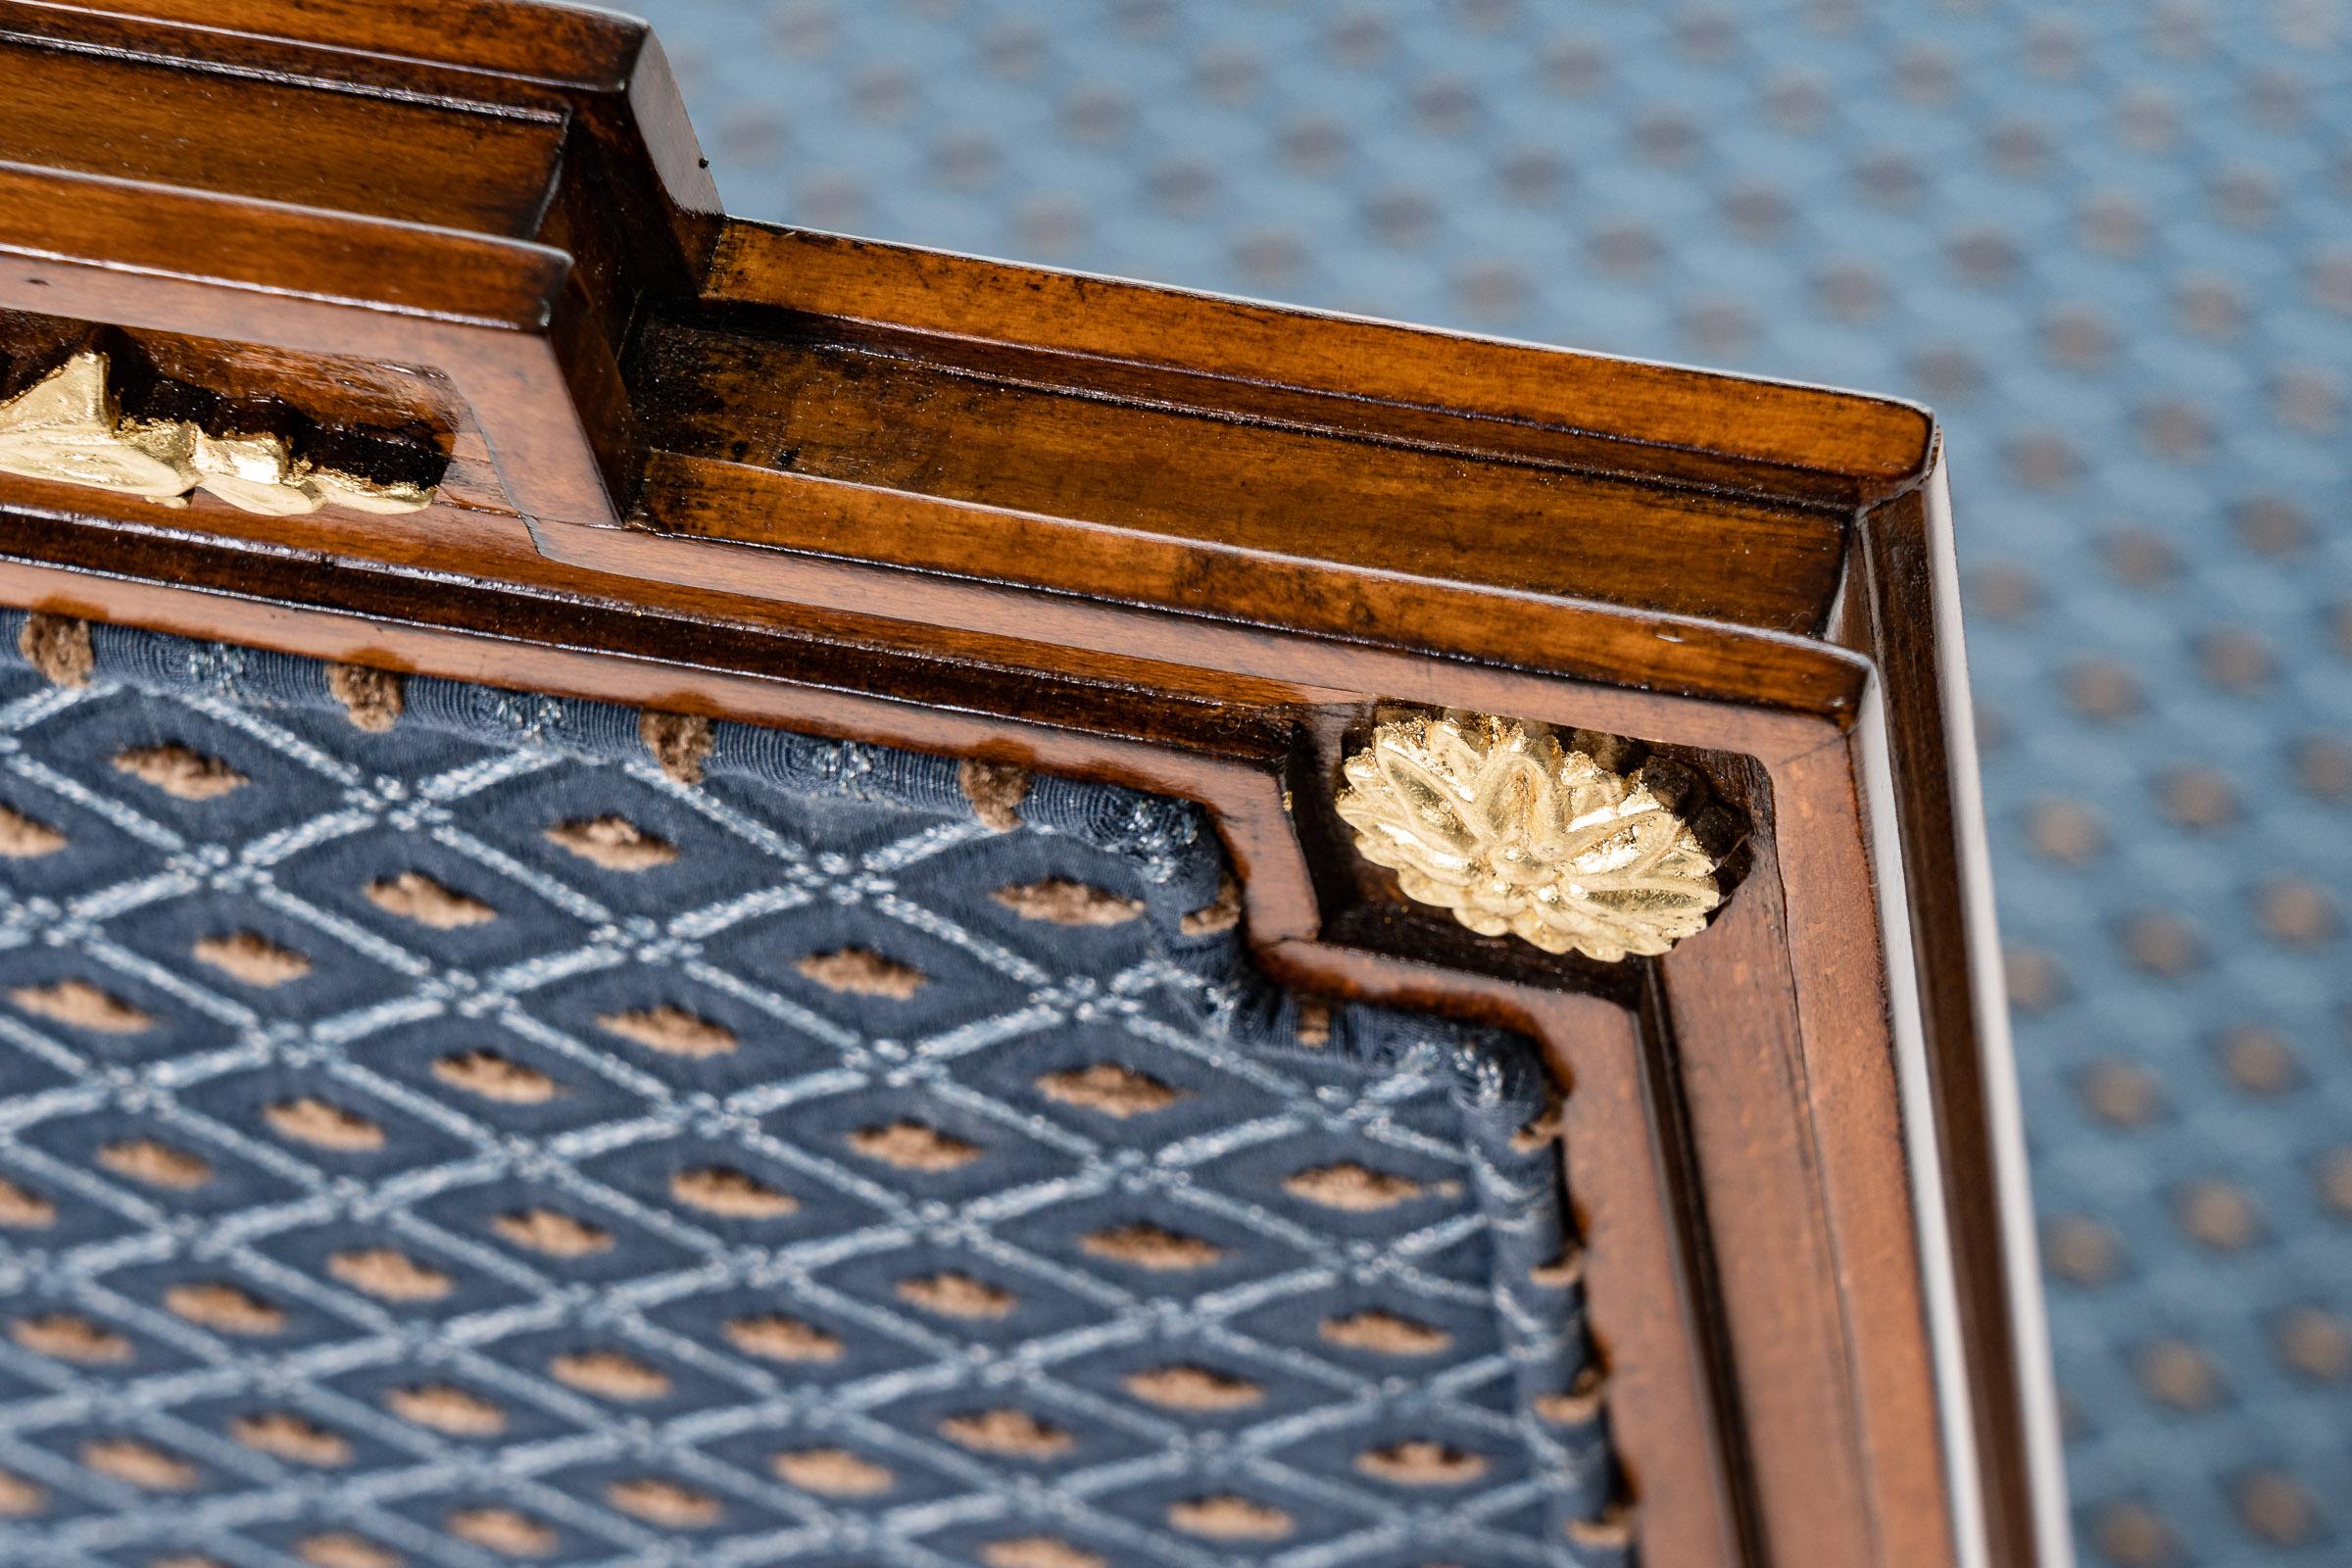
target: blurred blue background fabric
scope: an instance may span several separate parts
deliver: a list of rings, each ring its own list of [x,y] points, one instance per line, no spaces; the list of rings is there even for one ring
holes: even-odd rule
[[[2352,449],[2345,440],[2352,323],[2352,11],[2341,0],[1783,1],[1733,6],[1600,0],[650,0],[732,210],[745,216],[1616,352],[1911,395],[1946,419],[1995,853],[2081,1539],[2092,1564],[2341,1563],[2352,1548],[2352,1069],[2343,900],[2352,880]]]

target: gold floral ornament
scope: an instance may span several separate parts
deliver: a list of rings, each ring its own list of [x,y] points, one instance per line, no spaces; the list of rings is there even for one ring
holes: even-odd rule
[[[174,505],[198,487],[242,510],[269,515],[304,514],[330,504],[378,514],[410,514],[432,504],[433,488],[405,482],[384,483],[311,464],[296,457],[281,436],[270,434],[210,434],[190,421],[126,418],[111,384],[109,357],[94,351],[77,354],[43,380],[0,406],[0,472],[107,490]]]
[[[1343,766],[1347,784],[1335,806],[1366,859],[1396,869],[1403,893],[1419,902],[1448,909],[1460,923],[1483,935],[1514,934],[1549,953],[1578,952],[1604,962],[1663,952],[1700,930],[1721,897],[1714,876],[1717,864],[1685,822],[1637,780],[1612,772],[1582,752],[1564,750],[1550,732],[1488,715],[1449,714],[1386,722]]]

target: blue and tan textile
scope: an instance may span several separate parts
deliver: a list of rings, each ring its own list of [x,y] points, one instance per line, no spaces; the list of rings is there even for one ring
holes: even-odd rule
[[[425,679],[400,681],[272,654],[6,612],[0,630],[0,1562],[31,1568],[363,1568],[498,1562],[1022,1568],[1264,1561],[1367,1568],[1450,1562],[1601,1568],[1623,1560],[1601,1393],[1592,1367],[1544,1075],[1525,1042],[1366,1008],[1303,1005],[1253,976],[1213,835],[1191,805],[881,749]]]

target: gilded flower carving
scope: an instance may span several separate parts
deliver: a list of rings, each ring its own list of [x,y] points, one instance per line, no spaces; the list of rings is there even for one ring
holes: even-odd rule
[[[79,353],[42,380],[0,406],[0,472],[95,488],[179,506],[191,490],[201,489],[241,510],[269,515],[301,515],[333,505],[381,515],[415,512],[431,504],[433,489],[411,483],[382,483],[303,461],[275,434],[210,433],[190,421],[126,418],[110,382],[110,363],[105,353]]]
[[[1366,859],[1395,870],[1407,897],[1450,911],[1461,924],[1484,935],[1513,934],[1549,953],[1578,952],[1604,961],[1661,953],[1700,930],[1720,899],[1715,862],[1687,824],[1638,780],[1608,770],[1583,752],[1565,750],[1548,731],[1483,715],[1450,714],[1387,722],[1344,763],[1347,786],[1335,806]]]

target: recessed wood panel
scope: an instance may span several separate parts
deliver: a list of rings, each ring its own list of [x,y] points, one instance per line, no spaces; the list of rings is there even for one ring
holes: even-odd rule
[[[0,147],[10,161],[519,237],[534,231],[552,187],[564,125],[557,115],[494,114],[185,69],[121,58],[0,44]],[[290,137],[285,128],[298,122],[314,133]]]

